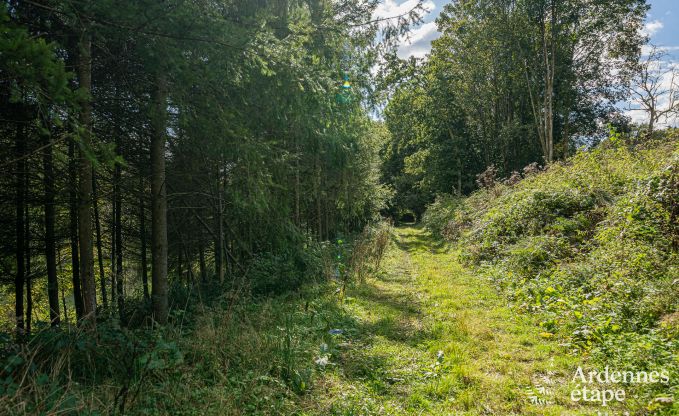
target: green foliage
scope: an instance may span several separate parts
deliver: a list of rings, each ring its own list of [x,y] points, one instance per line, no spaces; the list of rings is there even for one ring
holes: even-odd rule
[[[676,314],[679,307],[675,288],[679,273],[679,255],[677,243],[676,206],[679,189],[676,185],[679,154],[676,137],[666,137],[663,141],[636,148],[627,148],[623,139],[607,142],[595,149],[581,152],[563,163],[551,165],[546,172],[530,176],[512,187],[500,185],[492,190],[481,190],[463,202],[457,210],[434,227],[445,226],[461,230],[462,258],[478,267],[503,289],[519,310],[537,314],[542,321],[541,330],[544,337],[558,336],[573,351],[591,356],[599,364],[619,368],[666,370],[670,372],[672,385],[649,385],[632,387],[645,405],[655,397],[676,389],[679,367],[671,352],[677,350]],[[432,207],[436,217],[441,210],[438,203]]]
[[[512,173],[531,163],[562,159],[572,155],[579,144],[593,145],[608,132],[602,128],[620,111],[612,105],[621,99],[631,69],[638,57],[643,40],[638,31],[648,9],[644,0],[622,0],[609,2],[609,7],[604,13],[599,3],[579,0],[524,0],[518,1],[488,0],[484,1],[456,1],[446,4],[436,22],[441,36],[432,42],[432,50],[427,60],[420,62],[389,62],[388,69],[395,80],[393,93],[385,110],[385,122],[391,134],[391,141],[384,151],[383,180],[395,189],[392,214],[397,214],[400,209],[412,210],[419,216],[438,194],[470,194],[475,188],[475,176],[494,165],[500,177],[510,177]],[[544,141],[549,141],[553,151],[549,151]]]
[[[12,414],[21,411],[33,414],[47,414],[58,412],[69,414],[101,414],[93,411],[97,408],[106,412],[124,412],[128,404],[136,400],[138,395],[151,384],[173,377],[177,368],[182,365],[184,358],[176,342],[165,340],[166,334],[143,331],[132,331],[121,328],[112,319],[99,324],[96,332],[53,329],[45,329],[31,338],[29,343],[20,347],[4,348],[0,357],[0,378],[2,382],[0,396],[0,410]],[[99,401],[112,400],[99,407],[86,396],[85,389],[93,389],[100,394]]]
[[[435,237],[439,238],[443,238],[444,236],[452,238],[453,236],[447,235],[451,230],[446,229],[449,219],[453,217],[459,206],[462,204],[463,200],[461,197],[444,194],[437,196],[434,202],[428,206],[426,211],[422,218],[422,222],[425,227],[430,230]]]
[[[104,414],[166,414],[182,409],[190,414],[231,414],[244,408],[253,413],[282,414],[313,389],[317,378],[339,355],[338,344],[345,333],[357,331],[341,305],[340,290],[358,285],[360,280],[377,273],[391,238],[391,226],[380,222],[351,238],[337,240],[335,244],[308,242],[302,251],[288,255],[259,255],[254,258],[245,277],[254,296],[242,293],[239,288],[225,293],[203,294],[203,302],[197,302],[198,288],[188,289],[183,285],[173,285],[171,299],[175,305],[169,325],[163,328],[140,326],[136,329],[122,328],[116,319],[100,318],[95,332],[67,326],[39,331],[24,344],[17,344],[8,336],[0,335],[0,413],[14,414],[23,409],[27,413]],[[129,302],[127,306],[143,314],[146,303],[136,308]],[[201,398],[210,398],[197,406],[195,401]],[[174,396],[174,401],[166,401],[167,394]],[[212,284],[210,290],[222,288]]]
[[[15,102],[42,102],[46,101],[59,102],[65,101],[71,94],[68,84],[70,74],[65,71],[64,63],[58,59],[56,53],[57,45],[46,42],[44,38],[33,38],[27,29],[11,22],[7,10],[8,5],[4,2],[0,7],[0,55],[2,59],[0,66],[0,74],[3,79],[12,80],[11,87],[11,100]]]
[[[309,275],[308,271],[315,265],[321,262],[321,258],[315,258],[314,254],[294,253],[263,253],[256,256],[252,261],[252,265],[248,272],[247,278],[251,283],[253,294],[268,294],[287,291],[296,289],[305,283],[312,283],[320,277],[318,276]]]

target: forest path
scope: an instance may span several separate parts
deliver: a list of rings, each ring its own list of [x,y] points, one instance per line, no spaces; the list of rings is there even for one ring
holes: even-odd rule
[[[350,290],[345,301],[346,310],[354,323],[338,344],[329,347],[337,351],[334,365],[325,372],[315,392],[307,397],[308,408],[323,409],[319,414],[364,415],[374,414],[459,415],[540,415],[597,414],[580,407],[573,407],[568,384],[577,365],[554,341],[541,338],[539,328],[530,316],[516,314],[489,281],[476,277],[458,261],[458,253],[431,238],[427,232],[417,227],[398,227],[384,262],[383,273]]]

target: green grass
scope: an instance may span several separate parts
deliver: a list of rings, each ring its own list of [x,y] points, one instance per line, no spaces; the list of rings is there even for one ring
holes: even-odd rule
[[[424,229],[413,226],[395,229],[380,271],[363,282],[349,285],[343,298],[337,282],[306,286],[299,291],[261,300],[224,298],[220,304],[195,310],[183,325],[170,326],[145,342],[142,357],[119,355],[120,364],[147,362],[154,363],[128,381],[124,375],[90,381],[69,376],[64,382],[64,371],[52,371],[40,381],[21,386],[13,397],[0,395],[0,413],[114,414],[120,404],[121,382],[129,389],[124,413],[138,415],[575,415],[595,414],[600,407],[583,408],[570,400],[571,380],[578,365],[587,366],[584,358],[570,354],[552,338],[544,338],[535,316],[517,313],[493,283],[460,264],[457,250],[432,238]],[[550,404],[531,404],[531,396],[546,399]],[[58,353],[52,362],[64,364]],[[34,409],[24,413],[17,409]]]
[[[441,196],[424,217],[426,225],[435,234],[455,241],[462,262],[476,272],[477,278],[489,280],[511,305],[512,310],[535,320],[545,338],[557,340],[569,353],[587,360],[589,368],[603,370],[607,365],[614,371],[665,371],[670,380],[660,383],[634,383],[612,385],[625,388],[627,396],[623,406],[632,414],[679,414],[679,299],[677,289],[679,270],[679,138],[675,131],[669,131],[663,137],[634,146],[617,135],[594,149],[579,152],[568,160],[550,165],[545,171],[532,173],[516,184],[497,183],[464,199]]]
[[[342,340],[348,344],[334,359],[334,364],[320,377],[317,386],[299,405],[308,409],[300,414],[370,415],[381,414],[481,415],[488,414],[544,415],[589,414],[582,408],[572,407],[568,383],[578,363],[575,357],[567,355],[555,342],[541,338],[535,322],[525,315],[517,315],[488,281],[475,276],[457,261],[458,253],[435,241],[419,227],[399,228],[386,258],[384,273],[349,291],[345,309],[356,324],[352,335]],[[549,405],[531,405],[529,389],[553,403]],[[442,359],[437,359],[439,351],[443,352]]]

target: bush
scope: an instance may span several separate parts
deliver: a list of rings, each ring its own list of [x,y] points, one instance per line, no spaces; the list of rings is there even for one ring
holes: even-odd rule
[[[318,281],[321,276],[322,255],[324,251],[314,246],[309,246],[298,252],[274,253],[262,253],[255,256],[250,263],[250,267],[246,276],[253,294],[259,295],[263,294],[280,293],[297,289],[306,282]]]
[[[374,225],[370,225],[366,226],[361,234],[355,240],[349,248],[350,252],[348,259],[347,272],[350,277],[359,282],[363,282],[368,275],[377,272],[387,248],[391,234],[391,225],[385,222],[381,222]]]
[[[457,196],[447,194],[437,196],[434,203],[428,206],[426,211],[422,219],[423,225],[432,232],[433,235],[438,238],[443,238],[449,223],[454,216],[456,211],[461,204],[463,199]],[[448,230],[449,234],[452,230]]]

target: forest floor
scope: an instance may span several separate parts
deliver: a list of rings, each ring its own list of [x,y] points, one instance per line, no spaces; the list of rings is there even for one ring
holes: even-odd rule
[[[383,265],[383,272],[348,291],[344,307],[352,327],[343,329],[331,351],[336,351],[309,393],[296,400],[300,414],[329,414],[352,415],[382,414],[473,415],[567,415],[604,413],[611,406],[585,408],[571,400],[572,380],[579,358],[566,353],[555,341],[543,338],[539,327],[529,315],[516,314],[490,281],[477,277],[459,263],[454,250],[433,240],[426,231],[417,227],[397,228]]]

